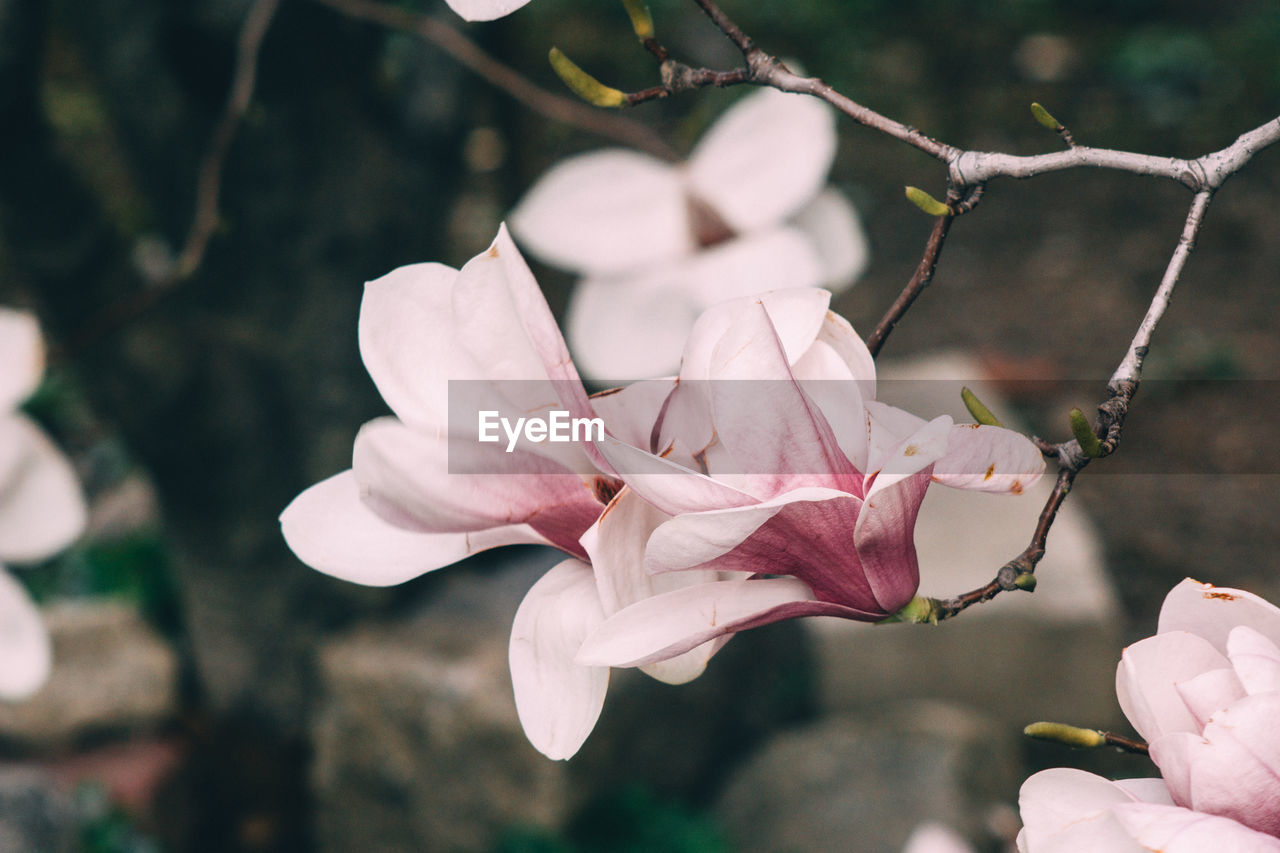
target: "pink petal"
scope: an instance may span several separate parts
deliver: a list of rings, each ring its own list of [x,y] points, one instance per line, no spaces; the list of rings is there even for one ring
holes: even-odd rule
[[[1233,628],[1228,637],[1227,650],[1233,669],[1247,693],[1252,694],[1280,691],[1280,648],[1268,638],[1250,627],[1244,625]]]
[[[598,151],[566,159],[544,174],[519,203],[511,215],[511,227],[521,244],[545,263],[591,276],[610,276],[636,272],[687,254],[695,249],[682,182],[676,168],[646,155],[619,149]]]
[[[1134,727],[1148,742],[1172,732],[1199,732],[1200,726],[1178,693],[1177,684],[1190,680],[1207,671],[1229,667],[1229,661],[1202,638],[1181,631],[1160,634],[1140,641],[1126,648],[1117,670],[1116,693],[1121,709]]]
[[[709,308],[701,314],[690,335],[682,360],[680,378],[682,383],[710,378],[713,352],[725,334],[748,314],[754,312],[757,301],[764,304],[789,363],[798,361],[823,331],[829,317],[828,306],[832,295],[824,290],[802,287],[782,290],[773,290],[726,301]]]
[[[933,476],[935,481],[950,487],[1018,495],[1040,478],[1045,468],[1045,461],[1042,453],[1024,436],[1011,430],[978,424],[963,424],[952,427],[946,454],[934,466]]]
[[[606,436],[605,441],[597,443],[602,453],[622,479],[644,499],[670,516],[700,512],[705,510],[748,505],[758,503],[758,498],[726,484],[662,458]]]
[[[499,445],[476,444],[420,433],[389,417],[368,422],[357,436],[352,467],[366,503],[388,522],[405,529],[429,533],[466,533],[527,522],[555,546],[575,555],[584,556],[577,540],[603,510],[581,478],[549,460],[527,452],[506,453]]]
[[[517,711],[528,740],[541,752],[552,759],[568,759],[576,753],[594,727],[603,706],[609,678],[608,667],[580,665],[573,660],[584,639],[604,621],[591,567],[571,558],[556,565],[529,590],[516,613],[512,628],[509,659]]]
[[[1114,810],[1117,806],[1135,801],[1135,797],[1114,782],[1087,772],[1066,768],[1056,768],[1035,773],[1023,783],[1019,796],[1019,805],[1024,827],[1023,834],[1019,836],[1019,845],[1029,853],[1146,853],[1132,839],[1115,817]]]
[[[1280,609],[1256,595],[1241,590],[1204,584],[1186,578],[1167,595],[1161,610],[1158,629],[1160,633],[1180,630],[1200,635],[1225,655],[1229,632],[1238,625],[1244,625],[1252,628],[1280,646]]]
[[[805,584],[793,578],[769,578],[765,579],[719,581],[678,589],[643,600],[615,614],[587,638],[578,655],[577,662],[590,665],[639,666],[676,656],[724,635],[786,619],[812,615],[835,615],[848,617],[852,611],[839,605],[815,601]]]
[[[549,544],[526,524],[502,526],[469,533],[422,533],[405,530],[387,523],[363,503],[353,472],[346,471],[312,486],[293,500],[281,515],[282,530],[287,543],[300,560],[315,569],[340,579],[371,586],[396,585],[489,548],[518,543]]]
[[[470,21],[488,21],[503,17],[527,4],[530,0],[446,0],[449,6],[464,19]]]
[[[31,313],[0,307],[0,413],[7,413],[15,408],[34,392],[41,379],[45,364],[45,353],[38,322]]]
[[[933,465],[944,456],[948,448],[953,425],[950,417],[944,415],[926,423],[921,420],[922,426],[892,446],[873,455],[869,462],[867,479],[870,483],[866,493],[868,499],[881,491],[891,487],[902,480],[914,477],[927,468],[931,470]],[[869,411],[880,404],[868,403]],[[876,418],[872,416],[873,430]]]
[[[864,501],[855,526],[854,541],[858,560],[876,602],[885,613],[891,614],[905,606],[915,594],[919,584],[919,567],[914,541],[915,522],[930,481],[930,469],[927,468],[913,475],[896,479],[884,488],[873,488]]]
[[[69,461],[36,424],[22,414],[0,415],[0,561],[21,563],[43,560],[66,548],[83,532],[87,517],[87,508],[74,470]]]
[[[1173,806],[1135,803],[1115,807],[1116,818],[1144,850],[1157,850],[1163,853],[1203,853],[1207,851],[1230,851],[1234,853],[1275,853],[1280,850],[1280,839],[1251,830],[1234,821]]]
[[[693,192],[712,206],[735,230],[746,231],[782,221],[817,195],[825,181],[835,154],[836,141],[834,112],[819,100],[765,89],[742,98],[708,130],[689,159],[689,182]]]
[[[793,222],[814,244],[822,263],[823,275],[822,285],[836,293],[844,292],[865,272],[870,260],[869,241],[856,210],[846,197],[839,191],[827,188],[793,216]]]
[[[597,585],[605,614],[610,615],[651,596],[683,587],[718,580],[720,575],[713,571],[655,575],[646,571],[644,565],[645,545],[651,533],[670,517],[642,499],[628,487],[618,494],[595,525],[582,538],[582,543],[589,556],[596,575]],[[685,683],[700,675],[717,647],[707,644],[677,657],[652,664],[644,668],[646,673],[659,680],[673,684]]]
[[[655,425],[669,396],[675,387],[673,379],[656,379],[636,382],[625,387],[612,389],[592,395],[591,402],[596,414],[604,420],[607,433],[623,443],[639,449],[653,451]]]
[[[906,440],[926,427],[929,421],[898,408],[868,398],[865,403],[868,419],[867,450],[865,463],[860,469],[870,474],[879,471],[891,455],[901,451]]]
[[[51,649],[49,639],[39,611],[21,584],[0,566],[0,700],[17,701],[25,698],[36,692],[47,680],[51,667]]]
[[[1227,668],[1209,670],[1189,679],[1175,684],[1176,691],[1194,718],[1198,726],[1203,727],[1214,714],[1224,709],[1247,694],[1234,670]]]

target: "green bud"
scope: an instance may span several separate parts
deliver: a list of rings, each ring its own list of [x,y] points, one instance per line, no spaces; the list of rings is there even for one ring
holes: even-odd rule
[[[1070,425],[1073,435],[1087,458],[1097,458],[1103,455],[1103,449],[1100,441],[1082,411],[1078,408],[1072,408],[1069,414]]]
[[[934,599],[920,596],[916,596],[901,610],[875,624],[886,624],[901,623],[922,624],[926,623],[936,625],[938,621],[938,602]]]
[[[962,399],[967,409],[976,422],[983,425],[1002,427],[1001,421],[995,417],[988,407],[984,405],[968,387],[962,387],[961,392]]]
[[[1094,748],[1103,746],[1107,743],[1104,732],[1082,728],[1060,723],[1044,722],[1036,722],[1024,728],[1024,734],[1037,739],[1052,741],[1079,748]]]
[[[606,86],[584,71],[557,48],[553,47],[549,53],[550,64],[567,86],[582,99],[596,106],[614,108],[622,107],[627,102],[624,93],[619,90]]]
[[[654,23],[647,5],[641,0],[622,0],[627,12],[630,17],[633,29],[638,38],[642,40],[654,37]]]
[[[1034,102],[1029,106],[1033,116],[1037,122],[1046,128],[1056,132],[1063,126],[1043,106],[1036,102]]]
[[[1030,592],[1035,590],[1037,583],[1036,575],[1031,572],[1024,572],[1017,575],[1013,583],[1019,589]]]
[[[924,212],[932,216],[946,216],[951,214],[951,210],[947,206],[919,188],[908,186],[905,190],[905,197]]]

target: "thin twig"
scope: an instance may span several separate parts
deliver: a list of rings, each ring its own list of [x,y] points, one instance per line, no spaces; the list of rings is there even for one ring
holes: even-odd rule
[[[387,27],[413,33],[439,48],[467,68],[526,107],[547,118],[641,150],[666,160],[676,160],[677,156],[670,146],[650,127],[615,113],[605,112],[577,100],[550,92],[534,84],[518,72],[494,58],[459,30],[441,20],[372,0],[315,0],[350,17],[377,23]]]
[[[955,217],[950,215],[936,217],[921,259],[912,277],[866,340],[867,347],[873,357],[877,357],[888,336],[916,299],[931,282],[947,236]]]
[[[1139,740],[1116,734],[1105,730],[1102,734],[1107,744],[1127,752],[1144,755],[1149,755],[1149,747],[1147,743]]]

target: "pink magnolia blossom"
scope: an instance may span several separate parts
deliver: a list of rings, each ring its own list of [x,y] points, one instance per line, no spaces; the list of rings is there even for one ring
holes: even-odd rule
[[[771,289],[825,286],[837,291],[847,288],[868,263],[867,243],[854,209],[838,192],[823,189],[837,143],[833,110],[816,99],[765,89],[742,98],[706,132],[685,163],[672,165],[637,152],[614,148],[576,156],[557,165],[538,181],[512,213],[512,228],[524,247],[545,261],[583,276],[571,297],[566,319],[568,337],[577,362],[587,376],[608,380],[644,378],[674,373],[691,326],[702,311],[719,302]]]
[[[1187,580],[1171,590],[1162,607],[1157,634],[1126,648],[1117,672],[1117,694],[1122,710],[1150,747],[1150,755],[1164,778],[1114,783],[1080,771],[1061,769],[1036,774],[1025,782],[1020,799],[1025,829],[1018,843],[1023,853],[1084,849],[1113,853],[1157,849],[1177,853],[1215,849],[1258,853],[1280,851],[1280,647],[1280,609],[1251,593]]]
[[[848,323],[827,310],[827,292],[802,288],[729,302],[701,316],[686,347],[679,380],[655,429],[651,452],[608,439],[600,447],[626,485],[672,519],[659,525],[648,540],[643,561],[648,572],[729,572],[734,579],[716,579],[648,597],[612,616],[586,640],[578,658],[583,663],[622,666],[650,664],[729,637],[732,633],[783,619],[821,614],[875,622],[901,609],[914,595],[920,580],[912,532],[919,507],[930,482],[1014,494],[1039,477],[1045,463],[1028,439],[1001,428],[954,424],[946,415],[928,422],[874,400],[874,362]]]
[[[18,406],[36,389],[44,370],[44,350],[37,322],[31,314],[0,308],[0,699],[17,700],[34,693],[46,680],[51,666],[50,644],[38,610],[22,586],[2,568],[4,563],[35,562],[52,556],[73,542],[84,529],[87,514],[84,499],[71,464],[36,424],[18,410]]]
[[[558,410],[605,419],[616,436],[645,441],[669,385],[641,385],[589,401],[538,285],[503,227],[491,247],[458,270],[434,263],[405,267],[367,284],[359,322],[361,353],[367,369],[395,416],[376,419],[362,427],[355,444],[352,468],[303,491],[280,517],[286,542],[304,562],[337,578],[369,585],[394,585],[488,548],[517,543],[551,544],[570,555],[532,587],[516,613],[511,636],[510,661],[519,717],[533,745],[552,758],[566,758],[576,752],[599,716],[608,682],[608,667],[581,666],[573,661],[582,639],[611,613],[645,595],[654,584],[626,552],[626,543],[638,550],[656,522],[653,510],[620,486],[591,443],[521,444],[510,453],[502,446],[477,442],[476,422],[450,417],[450,381],[465,385],[469,401],[511,416]],[[651,671],[671,681],[690,678],[687,661]],[[610,567],[609,573],[594,572],[587,559]]]

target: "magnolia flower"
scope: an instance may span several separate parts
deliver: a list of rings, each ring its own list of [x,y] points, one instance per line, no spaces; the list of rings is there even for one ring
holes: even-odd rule
[[[648,597],[614,615],[588,637],[577,659],[584,664],[630,666],[663,660],[752,627],[799,616],[826,615],[876,622],[904,607],[920,581],[912,531],[929,483],[1017,494],[1040,475],[1045,463],[1027,438],[997,427],[953,424],[947,415],[928,422],[874,400],[874,362],[848,322],[827,310],[828,293],[804,288],[719,305],[701,316],[687,344],[677,387],[666,403],[650,452],[607,438],[600,448],[627,486],[672,518],[658,526],[648,540],[643,561],[649,573],[731,571],[738,579],[708,581]]]
[[[1203,584],[1187,579],[1168,593],[1159,617],[1158,633],[1125,649],[1117,674],[1117,695],[1123,712],[1149,744],[1151,757],[1164,778],[1113,782],[1079,771],[1060,769],[1036,774],[1024,784],[1020,801],[1025,828],[1019,842],[1023,853],[1087,848],[1105,853],[1158,849],[1175,853],[1213,849],[1240,851],[1280,851],[1280,640],[1280,609],[1251,593]]]
[[[533,586],[516,612],[511,636],[510,661],[519,717],[533,745],[552,758],[567,758],[579,748],[599,715],[608,681],[608,667],[580,666],[573,660],[582,639],[608,615],[644,595],[653,582],[629,563],[622,544],[654,524],[650,510],[617,483],[591,443],[538,444],[523,440],[512,448],[477,442],[476,407],[514,418],[556,410],[603,418],[615,435],[645,442],[668,385],[641,385],[589,401],[553,318],[527,266],[503,227],[491,247],[458,270],[434,263],[405,267],[367,284],[358,326],[363,361],[394,415],[367,423],[356,437],[352,468],[303,491],[283,512],[281,520],[285,541],[306,564],[338,578],[368,585],[393,585],[501,544],[536,543],[554,546],[570,555]],[[677,664],[652,673],[671,681],[692,677]],[[588,558],[614,567],[606,576],[592,571]]]
[[[446,0],[449,6],[464,19],[470,21],[485,21],[494,20],[508,15],[527,4],[530,0]]]
[[[44,369],[44,351],[37,322],[31,314],[0,308],[0,563],[33,562],[51,557],[78,537],[85,526],[87,510],[71,464],[35,423],[17,409],[38,385]],[[0,566],[0,699],[18,700],[36,691],[48,677],[51,663],[50,646],[38,609],[20,584]]]
[[[693,323],[703,310],[718,302],[771,289],[824,286],[845,289],[867,265],[867,244],[853,207],[835,191],[822,192],[837,146],[832,109],[814,98],[764,89],[741,99],[708,130],[685,163],[672,165],[634,151],[610,149],[573,157],[554,167],[531,189],[512,214],[512,227],[524,246],[545,261],[583,276],[570,301],[565,324],[576,360],[587,376],[610,380],[642,378],[673,373]]]

